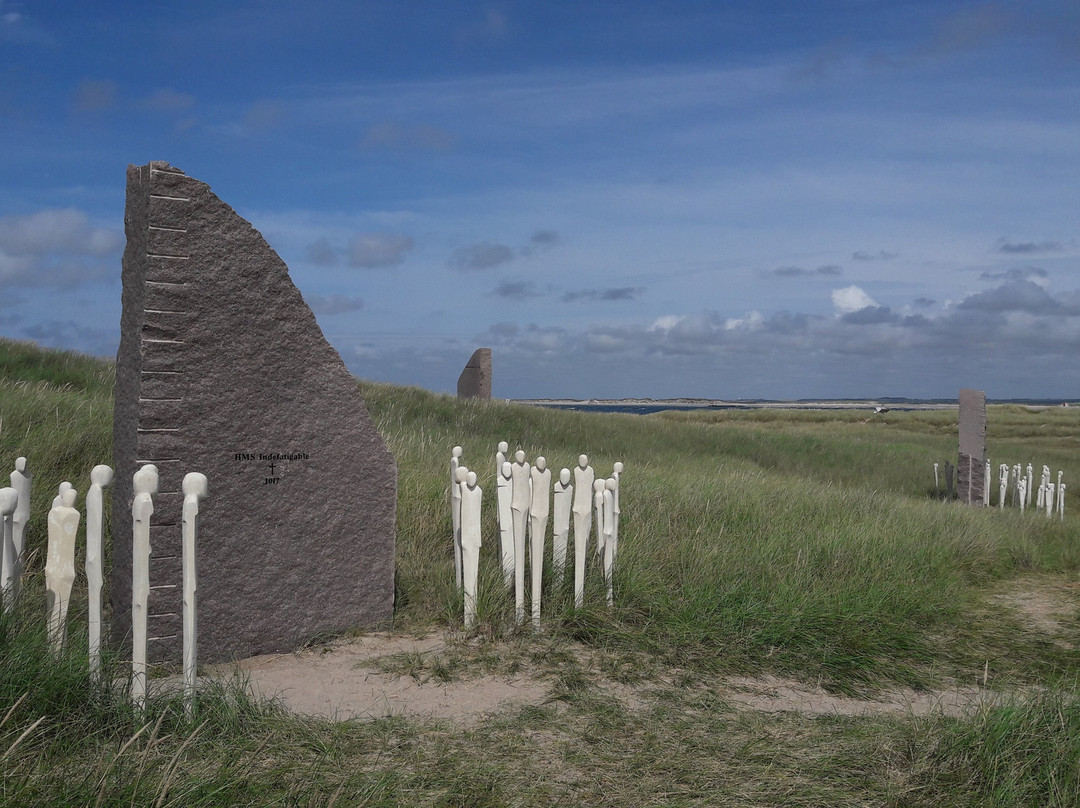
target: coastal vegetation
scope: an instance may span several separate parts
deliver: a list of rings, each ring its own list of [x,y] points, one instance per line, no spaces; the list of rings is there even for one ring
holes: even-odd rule
[[[532,676],[549,688],[543,702],[459,721],[399,716],[341,722],[293,715],[228,683],[207,686],[192,722],[168,690],[151,699],[144,716],[129,709],[119,659],[105,685],[92,686],[85,663],[85,604],[76,581],[69,652],[55,661],[44,650],[44,514],[60,480],[85,481],[92,466],[111,458],[112,363],[0,340],[0,468],[26,455],[36,479],[24,599],[0,620],[0,803],[10,805],[719,805],[1070,806],[1080,803],[1080,703],[1077,692],[1080,592],[1080,507],[1071,504],[1080,487],[1080,409],[989,406],[988,449],[992,463],[1047,464],[1072,484],[1064,520],[1005,507],[973,508],[946,501],[934,484],[933,463],[956,460],[956,412],[735,410],[632,415],[580,413],[454,398],[413,388],[360,382],[368,408],[398,462],[396,632],[447,637],[442,653],[384,659],[380,669],[432,683],[489,676]],[[454,580],[446,481],[451,446],[459,445],[489,498],[494,494],[494,451],[499,440],[545,458],[555,474],[585,452],[600,475],[624,461],[616,607],[605,607],[599,575],[591,570],[585,608],[574,610],[568,592],[549,585],[542,633],[514,629],[512,603],[502,590],[494,540],[483,545],[477,630],[465,634]],[[812,693],[844,709],[813,709],[800,702],[763,709],[738,697],[740,690]],[[901,695],[969,703],[957,710],[882,709]],[[486,508],[484,535],[495,537],[494,507]],[[336,638],[317,637],[311,645],[331,647]]]

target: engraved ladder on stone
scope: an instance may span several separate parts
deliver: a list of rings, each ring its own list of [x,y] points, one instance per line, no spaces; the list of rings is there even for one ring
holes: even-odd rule
[[[148,606],[148,659],[156,659],[155,644],[179,637],[182,626],[182,592],[179,586],[181,561],[180,528],[183,501],[181,472],[176,448],[183,439],[179,415],[186,387],[185,370],[180,360],[190,308],[187,304],[188,220],[193,206],[184,186],[192,180],[183,173],[162,169],[152,162],[149,217],[146,249],[147,271],[140,349],[143,357],[140,406],[149,417],[141,420],[138,432],[137,468],[151,462],[159,468],[159,488],[151,521],[150,592]],[[175,582],[166,584],[154,583],[163,580]]]

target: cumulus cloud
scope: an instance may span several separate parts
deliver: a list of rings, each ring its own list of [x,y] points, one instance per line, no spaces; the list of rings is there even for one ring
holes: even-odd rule
[[[74,106],[77,111],[86,112],[96,112],[111,108],[115,103],[118,89],[116,83],[110,80],[91,80],[87,79],[80,82],[76,89],[74,101]]]
[[[1048,274],[1046,270],[1036,267],[1025,267],[1023,268],[1013,268],[1002,271],[983,271],[979,277],[982,280],[992,280],[996,281],[1001,280],[1009,281],[1018,280],[1030,280],[1045,286],[1048,281]]]
[[[991,290],[970,295],[958,304],[957,309],[990,312],[1006,312],[1021,311],[1033,314],[1067,314],[1074,315],[1080,313],[1080,308],[1065,303],[1052,297],[1043,286],[1028,280],[1021,279],[1010,281]]]
[[[414,246],[413,238],[395,233],[363,233],[355,236],[350,240],[346,254],[349,266],[364,268],[379,268],[401,265],[405,260],[407,254]]]
[[[930,298],[924,297],[918,297],[913,301],[913,305],[920,308],[927,308],[933,306],[936,302],[935,300]]]
[[[361,310],[365,304],[362,298],[343,295],[305,295],[305,300],[313,311],[317,314],[333,315]]]
[[[563,294],[561,298],[563,302],[574,302],[583,300],[607,302],[630,301],[635,300],[645,289],[641,287],[615,287],[604,289],[591,289],[576,291],[569,291]]]
[[[809,277],[836,277],[843,274],[842,268],[837,265],[823,265],[815,269],[811,269],[795,266],[783,266],[761,273],[765,275],[784,278]]]
[[[408,124],[386,121],[374,124],[368,128],[361,142],[361,147],[368,150],[382,149],[416,151],[447,151],[454,147],[454,138],[449,132],[434,126],[422,124]]]
[[[529,243],[519,249],[519,251],[522,256],[530,257],[535,254],[551,249],[558,243],[558,235],[555,231],[549,230],[542,230],[534,233],[530,238]]]
[[[537,291],[534,284],[530,282],[520,281],[511,282],[507,281],[496,286],[493,293],[497,296],[508,299],[517,300],[523,300],[529,298],[541,296],[541,293]]]
[[[74,209],[52,209],[26,215],[0,216],[0,250],[12,256],[31,255],[42,255],[50,252],[101,257],[114,253],[122,247],[123,239],[120,233],[108,229],[92,227],[84,213]]]
[[[840,289],[835,289],[831,294],[833,305],[843,313],[851,313],[869,307],[875,307],[879,304],[863,290],[854,284]]]
[[[540,230],[533,233],[526,244],[516,248],[500,242],[486,241],[476,243],[458,248],[452,253],[449,262],[453,268],[464,271],[490,269],[510,263],[519,257],[530,258],[554,248],[558,244],[559,238],[557,232],[552,230]]]
[[[307,257],[308,261],[318,266],[335,266],[339,261],[338,251],[334,249],[325,237],[321,237],[307,247]]]
[[[118,277],[116,262],[123,244],[123,236],[116,231],[92,226],[84,212],[72,209],[53,209],[30,214],[0,217],[0,283],[45,286],[76,284],[111,277]]]
[[[853,252],[852,259],[858,261],[866,261],[889,260],[897,257],[897,254],[883,250],[878,250],[877,252],[861,251]]]
[[[512,261],[516,257],[513,249],[505,244],[490,242],[482,242],[457,248],[451,256],[450,262],[453,267],[461,271],[485,270],[504,265]]]
[[[1004,239],[1000,239],[996,244],[997,251],[1006,254],[1035,254],[1059,252],[1063,250],[1063,245],[1057,241],[1027,242],[1010,242]]]

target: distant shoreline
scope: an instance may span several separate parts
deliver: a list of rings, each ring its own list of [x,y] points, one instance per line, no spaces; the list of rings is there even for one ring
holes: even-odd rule
[[[609,410],[613,408],[648,408],[651,412],[666,409],[785,409],[820,410],[901,410],[908,411],[957,410],[959,405],[956,400],[932,400],[885,398],[881,399],[793,400],[723,400],[691,398],[654,399],[646,398],[627,398],[623,399],[593,399],[585,400],[563,399],[510,399],[510,403],[564,409],[591,410]],[[1039,399],[1011,400],[988,400],[987,404],[1016,404],[1039,409],[1064,406],[1060,400]]]

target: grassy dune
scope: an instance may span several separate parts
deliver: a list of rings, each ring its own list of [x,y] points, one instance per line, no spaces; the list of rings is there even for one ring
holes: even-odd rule
[[[145,720],[129,714],[122,693],[90,687],[77,638],[67,659],[43,662],[43,518],[31,525],[27,599],[0,624],[0,798],[8,804],[337,805],[1076,805],[1080,800],[1080,706],[1076,698],[1080,547],[1079,410],[990,406],[988,448],[993,464],[1027,462],[1064,470],[1071,501],[1065,520],[943,503],[934,491],[932,463],[956,458],[956,413],[735,411],[638,416],[558,412],[492,402],[465,402],[416,389],[361,383],[369,409],[399,463],[396,629],[403,631],[449,630],[455,642],[452,660],[401,660],[405,674],[436,664],[442,677],[468,677],[480,670],[542,669],[551,683],[550,701],[469,726],[394,718],[342,724],[285,716],[272,706],[226,690],[207,693],[193,725],[165,698],[153,702]],[[599,474],[624,461],[616,608],[604,608],[599,575],[591,571],[585,610],[547,581],[544,634],[514,632],[511,604],[500,589],[495,537],[493,452],[499,439],[547,459],[555,474],[585,451]],[[110,457],[112,368],[107,363],[0,341],[0,468],[25,453],[35,474],[34,513],[43,514],[61,478],[84,490],[91,466]],[[900,687],[923,689],[984,683],[1005,701],[962,718],[883,715],[855,718],[736,710],[722,694],[729,677],[766,674],[819,685],[834,693],[872,698]],[[459,443],[488,500],[478,629],[464,637],[453,578],[446,490],[449,449]],[[1021,607],[1051,594],[1061,619],[1036,624]],[[601,680],[634,687],[641,704],[636,710],[606,696]],[[72,636],[80,635],[77,598]]]

